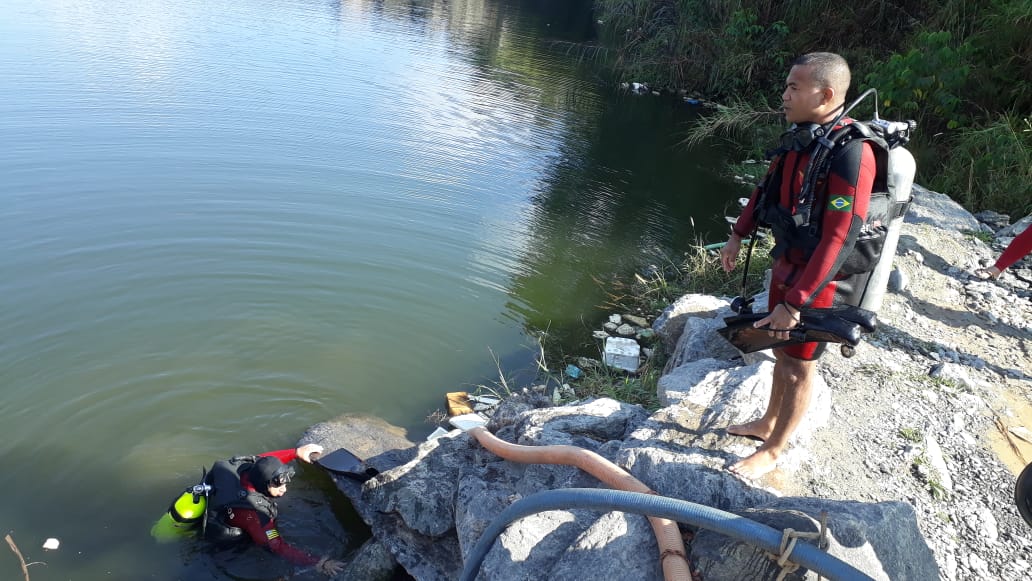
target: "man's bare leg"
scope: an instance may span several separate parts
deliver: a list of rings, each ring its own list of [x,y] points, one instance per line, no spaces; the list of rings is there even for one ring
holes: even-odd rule
[[[760,419],[741,424],[729,425],[726,429],[728,434],[749,437],[765,441],[770,437],[777,422],[786,388],[786,384],[776,364],[773,374],[771,392],[766,410]]]
[[[793,358],[775,350],[777,360],[774,371],[774,385],[782,384],[780,400],[777,410],[773,414],[774,424],[765,442],[750,456],[732,465],[729,470],[745,478],[752,479],[758,478],[774,469],[778,459],[785,449],[791,436],[797,428],[807,411],[812,393],[813,375],[816,368],[816,361],[806,361]],[[769,408],[767,413],[758,422],[763,422],[770,412]],[[775,391],[772,386],[772,404]]]

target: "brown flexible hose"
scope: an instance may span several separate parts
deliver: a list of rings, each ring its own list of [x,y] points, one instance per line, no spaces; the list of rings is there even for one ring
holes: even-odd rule
[[[656,494],[650,488],[622,469],[595,452],[570,445],[525,446],[508,443],[496,437],[483,427],[476,427],[468,430],[485,449],[507,460],[521,463],[558,464],[574,466],[592,475],[611,488],[633,492]],[[675,521],[649,516],[649,520],[654,531],[660,551],[661,564],[666,581],[691,581],[691,574],[682,537]]]

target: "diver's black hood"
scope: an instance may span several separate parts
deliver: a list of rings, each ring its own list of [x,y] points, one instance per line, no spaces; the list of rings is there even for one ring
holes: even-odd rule
[[[277,474],[283,471],[285,465],[277,458],[273,456],[265,456],[258,459],[250,469],[248,473],[250,483],[256,490],[266,495],[269,491],[269,484]]]

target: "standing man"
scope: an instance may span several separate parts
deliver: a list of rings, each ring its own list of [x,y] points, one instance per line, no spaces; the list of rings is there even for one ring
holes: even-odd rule
[[[807,175],[822,168],[809,168],[809,162],[824,134],[839,127],[829,127],[844,106],[851,76],[847,62],[837,54],[820,52],[807,54],[793,62],[782,97],[784,116],[793,127],[782,137],[782,145],[765,178],[752,195],[721,253],[722,268],[729,273],[734,269],[743,238],[749,236],[758,224],[771,226],[776,242],[767,316],[754,325],[768,328],[771,336],[788,340],[790,330],[799,324],[801,309],[830,307],[834,304],[857,304],[855,278],[838,274],[853,247],[865,219],[876,172],[875,156],[870,143],[857,138],[831,150],[826,175]],[[771,395],[765,413],[759,420],[727,427],[727,433],[760,439],[764,443],[750,456],[732,465],[728,470],[744,478],[755,479],[773,470],[810,404],[816,361],[825,349],[824,343],[802,343],[774,349],[775,362]],[[818,178],[809,200],[799,198],[809,178]],[[842,119],[840,127],[853,122],[849,119]]]

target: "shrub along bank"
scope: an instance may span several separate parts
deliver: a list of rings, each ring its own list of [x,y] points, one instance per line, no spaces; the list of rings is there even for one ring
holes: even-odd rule
[[[862,0],[847,3],[825,0],[719,2],[711,0],[596,0],[596,13],[613,72],[623,80],[646,81],[651,85],[687,89],[730,105],[704,121],[701,129],[734,131],[753,153],[758,147],[769,147],[769,134],[782,127],[777,111],[788,65],[796,55],[819,50],[839,52],[850,62],[854,73],[854,95],[872,86],[878,89],[880,115],[887,119],[914,119],[920,124],[911,148],[918,160],[918,181],[937,191],[947,192],[971,211],[991,209],[1019,217],[1032,211],[1032,34],[1032,4],[1026,0]],[[869,116],[874,110],[869,101],[854,111],[857,117]]]

